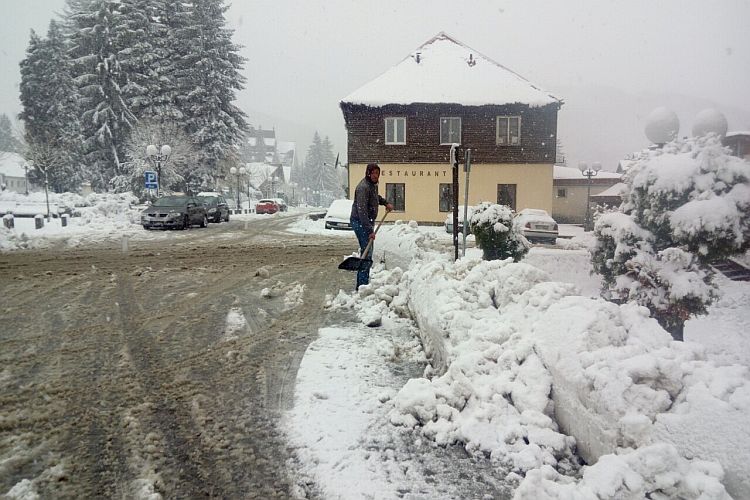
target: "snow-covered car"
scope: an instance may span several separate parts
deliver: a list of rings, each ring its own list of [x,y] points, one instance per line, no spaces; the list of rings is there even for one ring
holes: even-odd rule
[[[284,212],[288,211],[288,206],[286,202],[283,198],[273,198],[272,200],[276,202],[279,207],[279,211]]]
[[[230,213],[229,205],[223,195],[213,192],[202,192],[197,195],[197,198],[205,205],[208,215],[209,221],[217,223],[224,221],[229,221]]]
[[[257,202],[255,209],[257,214],[274,214],[280,211],[280,207],[276,201],[272,199],[262,199]]]
[[[448,213],[444,222],[445,229],[447,233],[452,234],[453,232],[453,213],[452,211]],[[462,234],[463,230],[464,205],[458,206],[458,232]],[[471,221],[470,220],[473,214],[474,210],[474,206],[469,206],[467,212],[467,220]],[[471,227],[470,225],[466,234],[471,234]]]
[[[516,215],[515,222],[521,227],[523,235],[530,241],[535,242],[545,242],[554,244],[558,236],[558,224],[545,210],[539,209],[526,208],[522,210]]]
[[[353,200],[345,199],[339,199],[333,201],[329,207],[324,218],[325,228],[328,229],[339,229],[350,230],[352,229],[350,220],[353,202]]]
[[[161,228],[187,229],[192,225],[197,224],[205,228],[208,224],[208,218],[206,209],[203,203],[195,197],[182,195],[172,195],[170,196],[163,196],[155,200],[153,204],[141,212],[141,223],[144,229]]]

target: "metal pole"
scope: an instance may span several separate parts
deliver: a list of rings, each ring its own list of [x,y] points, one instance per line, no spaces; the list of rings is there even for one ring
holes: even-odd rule
[[[26,163],[24,164],[25,174],[25,195],[27,195],[27,197],[29,193],[28,188],[28,163]]]
[[[237,210],[241,210],[240,203],[240,189],[239,172],[237,175]]]
[[[454,256],[454,260],[458,260],[458,212],[459,190],[458,159],[458,145],[454,144],[451,148],[451,153],[450,153],[452,165],[453,201],[453,236]]]
[[[584,231],[591,231],[590,216],[590,196],[591,180],[592,176],[590,171],[588,171],[587,176],[588,180],[587,187],[587,194],[586,211],[584,225]]]
[[[462,256],[465,256],[466,248],[466,243],[468,228],[468,222],[467,218],[468,214],[468,204],[469,186],[469,182],[471,163],[471,149],[467,149],[465,153],[465,161],[464,168],[466,173],[465,188],[464,202],[463,227],[463,237]]]
[[[158,157],[156,161],[157,167],[157,199],[160,195],[161,181],[161,161]]]
[[[45,195],[46,199],[47,217],[47,222],[50,222],[50,210],[49,206],[48,189],[48,177],[47,173],[48,167],[45,167],[44,171],[45,175]]]

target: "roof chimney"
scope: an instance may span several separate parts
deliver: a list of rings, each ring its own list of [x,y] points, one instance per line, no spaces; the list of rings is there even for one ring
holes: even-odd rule
[[[470,54],[468,62],[468,64],[471,68],[472,67],[476,64],[476,60],[473,59],[473,54]]]
[[[421,54],[420,52],[416,52],[415,57],[416,62],[419,64],[421,59]]]

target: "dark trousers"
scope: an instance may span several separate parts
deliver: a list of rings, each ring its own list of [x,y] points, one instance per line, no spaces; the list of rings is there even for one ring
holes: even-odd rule
[[[372,257],[374,253],[374,240],[369,250],[367,256],[362,255],[369,241],[369,234],[362,225],[359,220],[352,218],[350,221],[354,232],[358,240],[360,248],[360,254],[363,260],[357,273],[357,281],[356,285],[357,289],[362,285],[365,285],[369,283],[369,278],[370,268],[372,264]]]

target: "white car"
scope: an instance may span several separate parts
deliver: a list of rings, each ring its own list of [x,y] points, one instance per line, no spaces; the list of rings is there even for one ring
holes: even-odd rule
[[[558,226],[556,222],[545,210],[527,208],[522,210],[516,215],[515,222],[521,227],[523,235],[530,241],[534,242],[539,241],[555,244],[558,234]]]
[[[352,229],[350,220],[353,202],[353,200],[345,199],[339,199],[333,201],[328,209],[324,218],[325,228],[328,229],[341,229],[350,230]]]
[[[453,232],[453,213],[451,210],[445,218],[444,225],[446,232],[452,234]],[[464,205],[460,205],[458,208],[458,231],[461,235],[463,232]],[[470,222],[472,216],[474,211],[474,206],[469,206],[467,212],[467,220]],[[470,225],[466,234],[471,234],[471,227]]]

